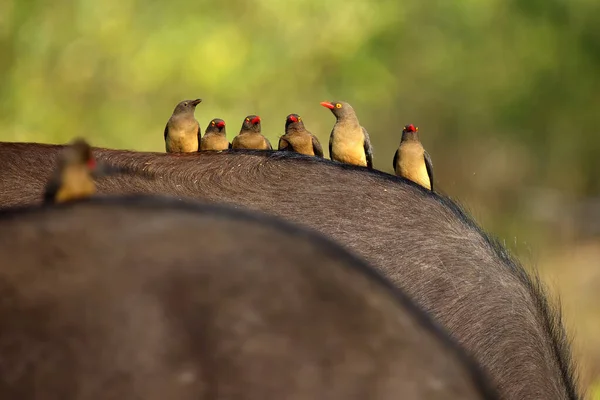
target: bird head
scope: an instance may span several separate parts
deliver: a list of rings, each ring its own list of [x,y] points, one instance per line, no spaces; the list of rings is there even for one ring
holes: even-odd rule
[[[408,125],[404,126],[402,132],[402,136],[401,141],[410,140],[418,140],[418,130],[420,129],[412,124]]]
[[[416,127],[412,124],[411,124],[404,126],[403,131],[404,132],[414,132],[414,133],[418,132],[418,127]]]
[[[261,132],[261,120],[259,116],[255,115],[248,115],[244,120],[243,124],[242,125],[241,131],[244,131]]]
[[[297,114],[291,114],[286,117],[286,121],[285,126],[286,131],[290,128],[295,127],[299,128],[304,126],[303,125],[302,118]]]
[[[196,99],[194,100],[184,100],[177,104],[176,108],[174,110],[173,114],[178,114],[188,112],[192,112],[195,110],[196,106],[202,102],[202,99]]]
[[[217,118],[216,118],[212,120],[211,121],[206,129],[205,133],[214,132],[221,133],[225,134],[225,121],[221,119]]]
[[[74,166],[78,165],[87,167],[92,172],[97,166],[95,158],[93,156],[91,147],[83,138],[75,138],[65,150],[60,159],[61,167]]]
[[[337,101],[325,102],[326,101],[319,103],[323,106],[331,110],[331,111],[337,119],[339,119],[349,115],[353,115],[354,111],[351,105],[345,102],[341,101]]]
[[[112,165],[102,161],[97,161],[92,152],[92,148],[87,141],[81,138],[75,138],[65,150],[60,160],[60,167],[61,169],[73,167],[74,166],[85,167],[94,178],[118,174],[131,173],[131,171],[126,168]]]

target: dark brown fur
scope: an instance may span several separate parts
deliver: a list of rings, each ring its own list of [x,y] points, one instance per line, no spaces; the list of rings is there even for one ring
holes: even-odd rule
[[[115,198],[80,202],[66,207],[34,208],[0,213],[0,299],[0,398],[21,400],[162,399],[182,400],[189,399],[419,399],[497,399],[476,366],[425,314],[371,268],[329,240],[278,220],[222,207],[184,204],[171,200],[143,198]]]
[[[140,176],[116,176],[98,181],[99,193],[157,193],[236,204],[275,214],[319,230],[361,255],[405,291],[449,330],[492,375],[504,399],[580,399],[568,342],[561,322],[560,309],[551,306],[541,283],[536,275],[532,276],[501,246],[484,232],[452,201],[399,177],[293,153],[271,152],[249,152],[183,155],[176,158],[167,154],[97,150],[97,158],[129,169]],[[62,147],[33,144],[1,144],[0,152],[0,205],[23,204],[39,201],[49,171],[53,169],[56,152]]]

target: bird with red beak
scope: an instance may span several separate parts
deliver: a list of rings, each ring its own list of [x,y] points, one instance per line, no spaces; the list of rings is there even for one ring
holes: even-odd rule
[[[272,146],[268,139],[261,134],[261,120],[259,116],[255,115],[248,115],[244,120],[239,134],[232,140],[232,149],[243,149],[266,150],[272,150]]]
[[[366,129],[361,126],[354,110],[350,104],[340,101],[320,102],[320,104],[330,110],[336,118],[336,122],[331,132],[329,143],[329,150],[331,160],[343,163],[373,168],[373,153],[369,135]]]
[[[204,137],[200,138],[200,151],[220,151],[229,149],[232,147],[226,137],[226,133],[225,124],[224,120],[217,118],[210,121],[205,131]]]
[[[194,115],[195,110],[197,105],[201,103],[201,99],[185,100],[178,103],[167,123],[164,130],[164,138],[167,153],[197,152],[199,147],[200,126]]]
[[[83,139],[77,138],[59,155],[57,167],[45,188],[43,199],[45,203],[60,203],[89,197],[95,194],[96,190],[96,186],[94,180],[94,176],[99,176],[104,174],[104,170],[103,165],[99,165],[93,156],[91,146]]]
[[[307,130],[305,127],[301,117],[297,114],[291,114],[286,117],[285,130],[285,134],[279,138],[278,150],[283,151],[290,151],[311,156],[315,156],[323,158],[323,152],[322,147],[317,137]]]
[[[396,175],[403,177],[416,183],[432,191],[433,191],[433,170],[431,158],[428,153],[424,149],[420,141],[418,134],[418,128],[411,124],[403,128],[401,140],[399,147],[394,156],[393,165]]]

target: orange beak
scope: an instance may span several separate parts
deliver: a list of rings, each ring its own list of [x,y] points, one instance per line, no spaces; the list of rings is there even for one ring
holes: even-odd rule
[[[328,102],[321,102],[320,104],[325,107],[330,109],[334,109],[335,107],[332,103]]]

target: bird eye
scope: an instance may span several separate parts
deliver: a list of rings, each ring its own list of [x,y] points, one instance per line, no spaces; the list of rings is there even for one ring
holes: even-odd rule
[[[248,122],[250,121],[249,118],[246,118],[245,121]]]
[[[187,101],[185,104],[184,102],[184,106],[187,106],[188,105]]]
[[[215,124],[214,120],[212,123],[211,121],[211,125],[214,126]]]
[[[300,117],[298,117],[298,121],[302,121],[302,118]]]
[[[339,109],[340,108],[343,106],[339,103],[338,103],[334,106]]]

